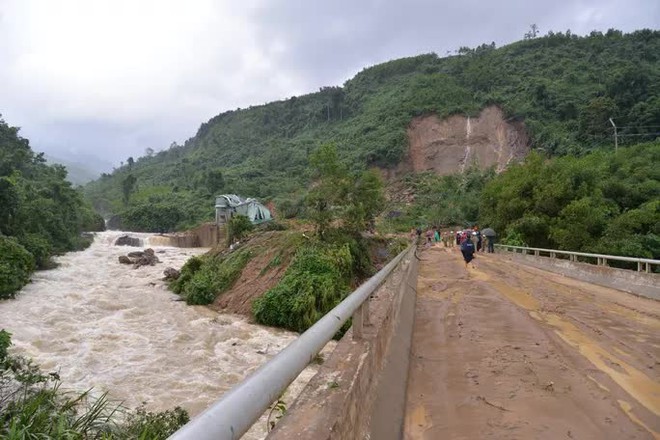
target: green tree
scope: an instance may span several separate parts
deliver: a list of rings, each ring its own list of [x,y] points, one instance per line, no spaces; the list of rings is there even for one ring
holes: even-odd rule
[[[326,231],[330,225],[339,215],[349,187],[348,172],[339,160],[336,146],[332,144],[324,144],[310,155],[310,162],[315,180],[307,196],[308,214],[315,224],[317,235],[323,240]]]
[[[122,189],[123,201],[125,206],[128,206],[130,199],[131,194],[134,192],[137,179],[132,173],[127,176],[122,181],[122,186],[121,184]]]
[[[345,211],[344,220],[346,225],[352,230],[358,232],[368,229],[372,230],[375,226],[375,218],[383,209],[385,205],[385,198],[383,188],[383,182],[379,173],[375,170],[371,169],[363,172],[356,178],[354,183],[348,192],[348,205]]]

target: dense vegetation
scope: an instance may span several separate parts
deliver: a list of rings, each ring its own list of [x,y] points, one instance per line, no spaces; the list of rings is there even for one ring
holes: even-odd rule
[[[66,169],[59,165],[47,165],[42,154],[35,154],[30,147],[28,141],[18,135],[18,129],[10,126],[0,119],[0,299],[10,297],[28,281],[30,273],[36,268],[47,268],[50,264],[50,257],[56,254],[81,248],[89,244],[89,240],[81,237],[81,231],[94,231],[104,229],[103,219],[84,201],[81,193],[73,188],[66,178]]]
[[[660,155],[660,141],[611,151],[598,151],[580,158],[568,156],[545,161],[539,154],[532,154],[521,164],[512,167],[486,184],[481,196],[482,223],[489,225],[500,231],[508,242],[551,248],[660,259]]]
[[[273,201],[285,217],[301,213],[306,186],[310,180],[309,155],[321,144],[331,141],[337,145],[340,158],[353,170],[362,170],[371,166],[394,167],[402,160],[407,145],[406,128],[414,116],[433,112],[442,117],[457,113],[474,115],[487,105],[496,104],[503,108],[508,117],[523,120],[530,133],[533,147],[551,155],[580,155],[595,149],[612,147],[612,128],[607,118],[612,117],[620,128],[620,145],[652,139],[660,124],[660,31],[643,30],[628,34],[612,30],[606,33],[594,32],[585,38],[569,33],[549,33],[545,37],[527,39],[499,48],[486,44],[473,49],[461,48],[455,55],[442,58],[431,54],[396,60],[367,68],[340,87],[326,87],[315,93],[245,109],[225,112],[202,124],[196,135],[181,145],[172,144],[169,149],[134,160],[130,157],[122,167],[87,186],[86,192],[96,208],[106,214],[124,212],[139,229],[150,230],[186,227],[212,217],[213,196],[219,193],[236,193]],[[149,220],[134,215],[140,205],[155,206],[168,217],[157,226]]]
[[[178,407],[168,411],[157,413],[147,411],[142,407],[131,411],[109,401],[106,393],[95,399],[90,396],[89,392],[79,393],[61,391],[59,378],[56,373],[45,374],[28,359],[7,353],[11,342],[10,334],[4,330],[0,330],[0,438],[11,440],[38,439],[69,439],[73,440],[96,439],[165,439],[188,421],[189,417],[186,411]]]
[[[195,305],[205,305],[210,304],[222,293],[231,288],[252,256],[248,249],[235,252],[215,255],[208,255],[190,258],[183,267],[179,278],[171,284],[171,288],[174,292],[183,296],[188,304]]]

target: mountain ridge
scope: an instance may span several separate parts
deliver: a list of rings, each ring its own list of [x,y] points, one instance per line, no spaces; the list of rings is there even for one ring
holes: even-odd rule
[[[121,184],[130,174],[137,179],[130,203],[175,203],[185,211],[179,227],[211,218],[212,197],[219,192],[238,193],[287,205],[299,204],[309,180],[307,156],[322,143],[335,142],[342,159],[354,170],[374,166],[389,170],[396,168],[405,159],[409,145],[407,131],[413,118],[433,114],[441,119],[454,115],[477,117],[482,110],[493,105],[500,107],[506,118],[524,122],[533,149],[540,149],[551,155],[580,155],[593,149],[612,147],[612,131],[606,120],[614,115],[618,123],[630,127],[620,133],[622,141],[629,134],[644,134],[644,126],[660,119],[660,68],[657,61],[660,50],[660,31],[642,30],[627,34],[612,29],[606,33],[594,32],[584,38],[568,33],[550,33],[543,37],[519,41],[500,48],[485,44],[473,49],[461,48],[458,55],[441,58],[432,53],[395,60],[366,68],[340,87],[324,87],[318,92],[242,109],[223,112],[201,124],[196,134],[184,143],[124,166],[86,186],[86,193],[97,209],[107,215],[124,210]]]

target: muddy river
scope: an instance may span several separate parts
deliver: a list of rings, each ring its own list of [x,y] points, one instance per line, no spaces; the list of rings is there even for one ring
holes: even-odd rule
[[[201,306],[188,306],[167,289],[161,278],[164,268],[171,267],[180,268],[189,257],[203,253],[207,249],[185,249],[150,245],[150,234],[130,234],[142,239],[145,247],[153,247],[161,263],[136,269],[118,263],[118,257],[138,248],[112,245],[121,232],[98,232],[92,245],[84,251],[70,253],[57,258],[59,268],[34,273],[30,284],[23,288],[14,300],[0,301],[0,327],[12,332],[13,352],[30,357],[46,371],[58,371],[64,388],[81,391],[93,388],[94,393],[109,392],[110,397],[132,408],[144,402],[148,410],[166,410],[179,404],[195,416],[232,386],[269,359],[295,338],[296,334],[251,324],[241,317],[222,315]],[[291,388],[291,393],[296,393],[315,372],[308,368]],[[263,438],[264,421],[246,438]]]

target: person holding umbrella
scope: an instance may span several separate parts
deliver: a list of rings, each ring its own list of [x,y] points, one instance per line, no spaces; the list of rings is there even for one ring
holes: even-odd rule
[[[482,235],[486,237],[487,241],[487,252],[489,253],[493,253],[494,251],[494,244],[496,236],[496,232],[491,228],[484,228],[486,229],[482,230]]]

